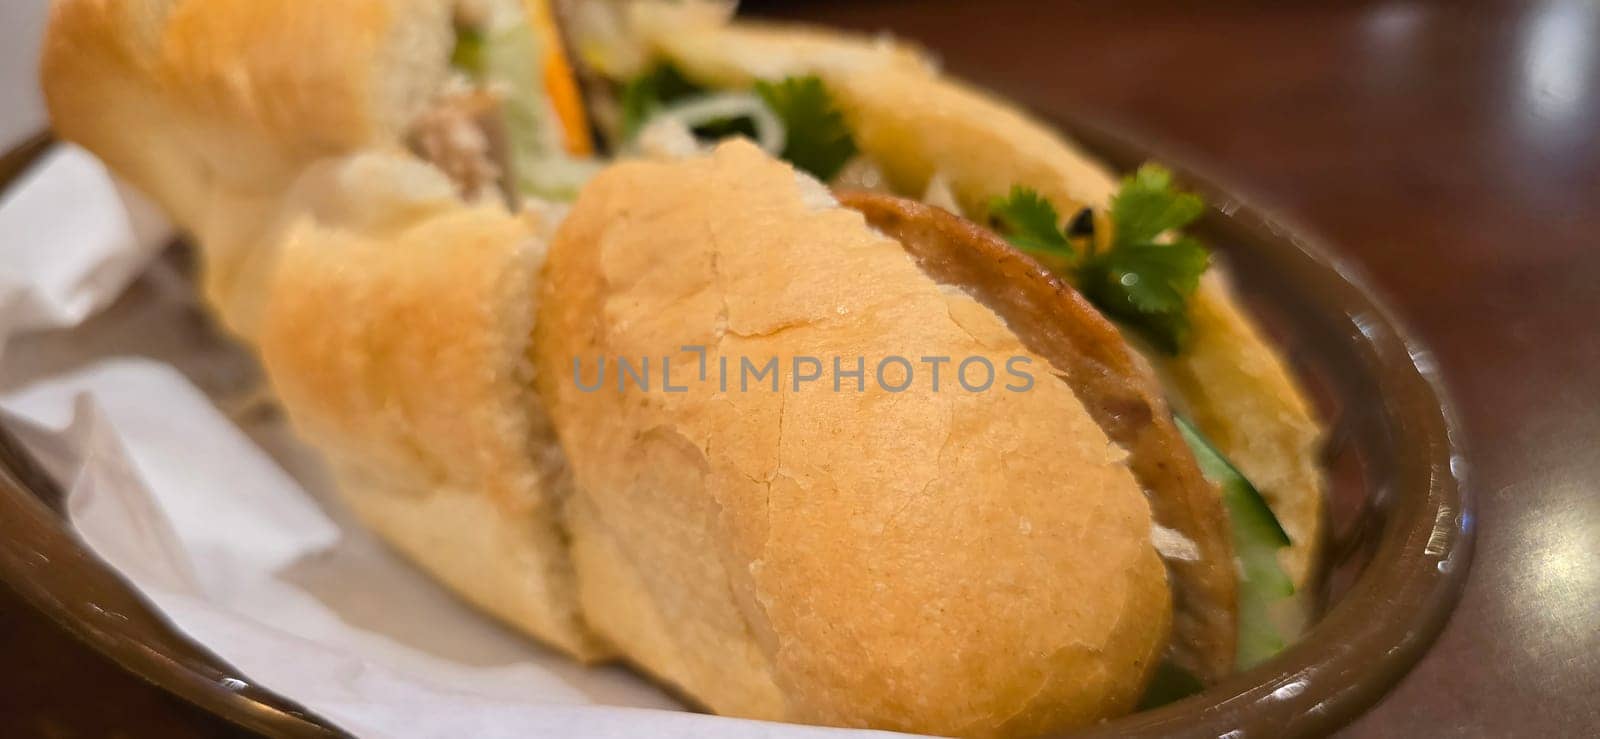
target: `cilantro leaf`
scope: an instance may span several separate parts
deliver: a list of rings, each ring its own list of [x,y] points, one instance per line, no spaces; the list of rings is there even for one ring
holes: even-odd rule
[[[1092,214],[1086,209],[1078,212],[1064,231],[1056,208],[1032,189],[1015,185],[1007,197],[993,200],[989,213],[1000,234],[1050,268],[1067,276],[1098,309],[1145,335],[1162,351],[1179,352],[1190,330],[1188,302],[1210,260],[1209,251],[1197,240],[1179,232],[1201,216],[1206,205],[1198,196],[1174,189],[1171,172],[1149,163],[1123,182],[1109,209],[1113,230],[1109,248],[1096,251]],[[1087,254],[1079,255],[1072,239],[1086,239]]]
[[[1127,243],[1149,242],[1166,232],[1183,228],[1197,219],[1204,211],[1204,202],[1198,196],[1176,190],[1172,185],[1172,174],[1167,170],[1155,164],[1145,164],[1131,177],[1125,179],[1111,205],[1111,216],[1118,240]]]
[[[1144,243],[1123,245],[1102,254],[1083,266],[1083,270],[1104,270],[1107,283],[1120,286],[1114,297],[1126,301],[1128,308],[1145,313],[1181,312],[1189,295],[1197,288],[1199,276],[1209,262],[1209,253],[1193,238],[1185,237],[1171,244]]]
[[[1144,334],[1163,351],[1174,353],[1180,350],[1189,332],[1188,301],[1210,261],[1209,251],[1197,240],[1177,232],[1194,221],[1204,212],[1204,203],[1198,196],[1174,189],[1170,172],[1156,165],[1146,164],[1133,176],[1125,179],[1111,206],[1113,237],[1111,248],[1092,255],[1080,265],[1079,286],[1098,307]]]
[[[1169,244],[1151,242],[1114,245],[1112,249],[1100,252],[1085,261],[1080,268],[1079,285],[1089,299],[1103,311],[1131,325],[1143,333],[1162,350],[1174,354],[1181,348],[1189,333],[1188,300],[1198,286],[1199,277],[1209,264],[1209,252],[1195,238],[1183,237]]]
[[[671,63],[663,63],[627,83],[620,96],[622,133],[624,138],[631,138],[651,116],[671,103],[704,93],[705,89],[688,79]]]
[[[787,136],[781,157],[823,181],[831,180],[858,151],[842,115],[834,105],[821,80],[815,76],[788,77],[780,82],[758,81],[755,87],[757,93],[784,124]]]
[[[1060,219],[1055,207],[1032,189],[1022,186],[1014,186],[1007,197],[994,199],[990,205],[990,217],[999,227],[1000,233],[1011,243],[1021,249],[1039,256],[1072,258],[1076,255],[1067,236],[1059,226]]]

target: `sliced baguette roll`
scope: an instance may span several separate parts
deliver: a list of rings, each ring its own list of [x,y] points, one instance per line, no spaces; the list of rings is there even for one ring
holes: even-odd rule
[[[1171,598],[1151,537],[1150,510],[1121,450],[1105,436],[1070,388],[990,308],[924,274],[900,244],[868,227],[859,213],[838,207],[819,186],[741,140],[706,156],[673,163],[617,164],[589,184],[552,242],[534,334],[535,376],[574,475],[568,522],[584,617],[598,633],[644,669],[719,714],[966,736],[1030,735],[1084,724],[1131,709],[1167,642]],[[1001,375],[988,392],[965,392],[948,368],[938,392],[925,371],[904,392],[889,392],[874,377],[880,358],[986,357]],[[588,392],[599,359],[652,360],[655,383],[668,356],[675,392],[615,383]],[[867,364],[866,388],[820,381],[795,389],[791,364],[800,354],[852,368],[858,356]],[[778,384],[740,389],[743,360],[758,365],[777,358]],[[1036,380],[1026,392],[1004,390],[1006,360],[1027,356]],[[717,368],[725,357],[734,369],[722,391]],[[708,376],[699,381],[698,349],[705,346]]]
[[[462,205],[451,182],[432,168],[408,158],[366,154],[313,167],[287,199],[295,216],[287,221],[260,333],[259,351],[276,394],[302,437],[316,446],[334,469],[343,495],[358,515],[406,555],[476,605],[575,657],[592,661],[609,653],[583,626],[559,517],[560,453],[533,390],[528,348],[537,297],[534,286],[544,257],[543,226],[533,214],[512,215],[496,205]]]
[[[692,79],[708,86],[740,88],[759,80],[813,74],[820,77],[842,111],[862,153],[881,169],[894,191],[921,195],[937,175],[967,215],[983,219],[991,202],[1019,184],[1035,190],[1066,214],[1088,205],[1103,214],[1118,186],[1117,177],[1062,135],[1013,106],[939,73],[934,62],[911,48],[883,37],[865,37],[811,27],[722,20],[702,12],[683,12],[633,2],[622,16],[628,34],[615,34],[589,55],[634,60],[622,73],[637,72],[655,59],[670,60]],[[1325,481],[1317,463],[1323,429],[1281,355],[1240,307],[1220,267],[1214,267],[1192,300],[1193,337],[1184,352],[1174,357],[1151,356],[1176,403],[1192,415],[1197,425],[1261,491],[1293,541],[1280,558],[1298,589],[1308,586],[1323,538]]]
[[[621,165],[585,194],[577,216],[561,230],[543,288],[536,288],[548,223],[495,206],[466,205],[440,171],[405,154],[402,133],[448,76],[452,3],[420,1],[64,0],[54,9],[43,71],[56,128],[155,197],[202,245],[206,293],[229,327],[257,345],[280,400],[303,435],[326,454],[352,507],[400,550],[484,609],[581,660],[622,655],[718,713],[976,736],[1026,734],[1083,724],[1130,710],[1167,641],[1173,613],[1161,564],[1150,545],[1150,511],[1123,457],[1071,391],[986,307],[922,274],[901,248],[789,170],[739,143],[689,163]],[[691,45],[728,43],[718,75],[773,76],[814,68],[838,89],[865,148],[906,188],[943,173],[968,207],[1019,183],[1068,202],[1094,202],[1108,175],[1022,115],[940,79],[911,51],[811,32],[797,45],[782,30],[742,38],[738,26],[678,37],[686,69],[720,52]],[[869,392],[846,394],[572,393],[570,359],[580,351],[632,358],[719,338],[715,356],[925,356],[917,352],[1033,357],[1038,383],[1030,393]],[[1195,320],[1216,342],[1194,342],[1230,369],[1182,358],[1168,375],[1202,424],[1232,424],[1257,445],[1236,455],[1300,449],[1302,439],[1251,419],[1295,420],[1280,397],[1299,398],[1281,363],[1238,312],[1212,311]],[[932,101],[929,124],[873,107],[898,104]],[[573,456],[574,494],[552,441],[556,432]],[[1228,300],[1225,289],[1208,283],[1200,300]],[[1314,469],[1292,462],[1279,470],[1292,479]]]
[[[610,653],[582,624],[559,520],[559,457],[532,392],[526,353],[546,224],[496,205],[467,205],[440,169],[407,154],[405,132],[436,99],[450,74],[454,3],[446,0],[60,0],[53,5],[43,56],[42,83],[57,134],[96,153],[119,175],[154,197],[200,247],[204,292],[225,325],[257,349],[280,403],[301,434],[323,453],[337,475],[341,496],[385,539],[470,601],[564,652],[589,661]]]
[[[42,84],[56,134],[91,150],[120,175],[155,199],[205,250],[203,286],[229,328],[247,338],[253,336],[271,263],[268,230],[274,222],[282,196],[307,165],[319,159],[365,149],[396,149],[404,129],[446,79],[453,37],[449,3],[426,0],[63,0],[53,3],[41,64]]]

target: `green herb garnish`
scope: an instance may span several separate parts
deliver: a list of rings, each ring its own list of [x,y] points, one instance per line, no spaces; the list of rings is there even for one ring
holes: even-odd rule
[[[1132,176],[1124,179],[1111,207],[1111,216],[1119,243],[1147,243],[1167,232],[1183,228],[1193,222],[1204,212],[1204,201],[1196,195],[1180,191],[1173,187],[1171,173],[1159,165],[1145,164]]]
[[[1197,287],[1199,278],[1209,263],[1209,252],[1195,239],[1184,237],[1167,244],[1153,243],[1119,244],[1111,249],[1091,255],[1080,268],[1079,285],[1089,299],[1106,312],[1139,330],[1160,349],[1170,354],[1176,354],[1186,341],[1190,328],[1187,301]]]
[[[1087,257],[1080,269],[1080,287],[1103,310],[1137,328],[1162,350],[1175,354],[1186,340],[1190,326],[1187,304],[1210,260],[1209,252],[1199,241],[1179,232],[1203,214],[1204,202],[1197,196],[1174,189],[1170,171],[1148,163],[1124,181],[1111,206],[1113,247]]]
[[[1060,227],[1060,218],[1054,207],[1036,192],[1026,187],[1014,186],[1007,198],[996,199],[991,206],[991,216],[1010,243],[1054,266],[1053,262],[1071,263],[1078,256],[1068,236]]]
[[[824,181],[832,179],[858,151],[845,122],[820,79],[815,76],[796,76],[776,82],[757,81],[753,90],[784,125],[786,134],[781,157],[801,169]],[[650,118],[669,105],[709,93],[707,89],[687,78],[671,63],[662,63],[626,84],[620,96],[622,136],[630,139]],[[714,140],[739,134],[756,139],[755,122],[745,115],[696,125],[692,131],[698,138]]]
[[[842,115],[834,105],[822,81],[814,76],[788,77],[780,82],[757,81],[755,90],[783,123],[787,134],[781,157],[823,181],[831,180],[858,151]]]
[[[990,206],[990,214],[1003,235],[1015,245],[1039,258],[1045,265],[1068,276],[1092,303],[1108,314],[1143,334],[1160,349],[1172,354],[1180,350],[1189,333],[1188,301],[1210,261],[1209,251],[1199,241],[1180,232],[1204,212],[1204,203],[1199,197],[1173,188],[1170,171],[1149,163],[1125,180],[1112,203],[1110,218],[1113,229],[1110,248],[1096,250],[1090,220],[1080,211],[1067,231],[1062,229],[1058,212],[1034,190],[1016,185],[1006,198],[997,198]],[[1072,245],[1075,237],[1084,243],[1081,252]]]
[[[622,134],[627,139],[638,131],[646,121],[661,109],[674,102],[706,93],[704,88],[689,80],[671,63],[662,63],[631,81],[625,86],[620,97]]]

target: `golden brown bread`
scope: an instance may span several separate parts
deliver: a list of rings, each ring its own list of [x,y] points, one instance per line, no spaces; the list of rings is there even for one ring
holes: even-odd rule
[[[568,504],[542,407],[530,389],[529,337],[541,251],[538,220],[460,203],[438,172],[401,152],[400,134],[445,78],[451,36],[448,3],[419,1],[67,0],[56,4],[45,54],[45,87],[59,134],[88,147],[160,202],[203,245],[207,294],[233,330],[256,341],[290,417],[330,459],[349,503],[390,541],[467,598],[529,633],[585,660],[621,653],[716,710],[740,715],[978,735],[1027,733],[1088,722],[1130,708],[1169,629],[1169,596],[1148,540],[1149,514],[1122,460],[1069,387],[1049,379],[1021,400],[872,394],[785,405],[786,393],[718,400],[692,394],[637,408],[593,395],[559,400],[586,485]],[[552,321],[541,343],[629,350],[718,323],[699,302],[716,293],[732,298],[727,347],[752,356],[815,345],[864,351],[934,344],[992,354],[1027,348],[987,307],[942,289],[847,211],[798,207],[819,197],[736,145],[712,164],[627,165],[599,186],[557,244],[560,303],[539,307]],[[857,138],[901,190],[919,192],[938,173],[971,213],[1014,184],[1032,185],[1059,205],[1103,204],[1116,184],[1107,172],[1019,112],[940,77],[916,54],[897,46],[738,26],[660,41],[690,71],[714,80],[818,71],[839,94]],[[1195,345],[1162,373],[1200,424],[1260,485],[1295,539],[1290,571],[1303,583],[1320,522],[1319,477],[1309,452],[1319,430],[1280,360],[1212,275],[1196,298]],[[637,238],[684,241],[687,263],[667,266]],[[685,193],[682,172],[707,176],[726,201]],[[816,244],[861,247],[840,261],[817,261]],[[889,419],[872,433],[842,425],[855,418]],[[795,258],[795,269],[760,271],[757,262]],[[747,176],[764,186],[729,192],[727,181]],[[666,274],[635,285],[599,277]],[[619,254],[622,263],[604,263],[584,245]],[[950,320],[928,322],[927,306],[943,307]],[[909,301],[890,307],[874,290]],[[1061,505],[1094,496],[1094,508]]]
[[[1194,548],[1164,558],[1174,590],[1173,661],[1207,683],[1233,672],[1238,625],[1236,614],[1237,588],[1232,541],[1220,494],[1203,475],[1175,424],[1150,366],[1125,341],[1116,328],[1068,284],[988,230],[937,207],[882,193],[857,191],[841,194],[841,204],[863,213],[869,224],[902,243],[924,271],[941,283],[957,285],[998,314],[1028,348],[1048,360],[1111,440],[1129,452],[1128,465],[1150,501],[1155,522],[1184,536]]]
[[[156,199],[180,226],[191,232],[206,251],[204,286],[230,328],[248,337],[253,333],[270,261],[269,230],[284,192],[311,161],[352,151],[397,147],[403,127],[422,109],[445,78],[453,36],[448,3],[418,0],[62,0],[53,3],[41,64],[42,84],[56,133],[90,149],[120,175]]]
[[[341,491],[358,514],[402,551],[477,605],[574,656],[594,660],[607,652],[585,629],[577,613],[576,589],[558,520],[559,452],[534,393],[526,354],[537,297],[533,286],[545,252],[536,215],[512,215],[496,205],[464,206],[442,174],[412,159],[367,153],[314,167],[289,198],[297,215],[287,223],[258,347],[277,396],[303,437],[319,449],[337,473]]]
[[[712,156],[678,162],[615,165],[586,187],[552,243],[535,334],[536,377],[574,474],[569,523],[584,613],[596,630],[641,666],[721,714],[972,736],[1025,735],[1083,724],[1130,709],[1167,640],[1170,594],[1150,537],[1150,510],[1125,463],[1126,454],[1103,434],[1068,385],[1051,374],[992,310],[924,274],[898,243],[868,228],[859,213],[830,205],[824,193],[744,141],[722,144]],[[1000,368],[1011,355],[1029,357],[1038,380],[1029,391],[966,392],[947,386],[937,393],[924,373],[903,393],[888,392],[869,377],[875,362],[888,356],[984,356]],[[598,359],[671,357],[681,394],[608,386],[586,393],[573,375],[577,359],[590,383]],[[868,363],[866,391],[823,383],[795,390],[789,365],[798,354]],[[724,356],[736,367],[778,358],[778,387],[719,390],[715,367]],[[711,375],[696,382],[697,354],[685,346],[704,346]]]
[[[738,87],[756,80],[812,73],[822,78],[842,111],[862,153],[881,169],[895,192],[921,195],[937,174],[965,213],[981,220],[993,198],[1005,196],[1015,184],[1033,188],[1065,214],[1092,205],[1102,215],[1118,185],[1114,175],[1057,132],[1010,105],[938,73],[934,64],[911,48],[882,37],[868,37],[805,27],[736,21],[729,23],[657,9],[630,18],[634,56],[668,58],[693,79],[708,85]],[[1283,359],[1239,306],[1219,268],[1213,268],[1193,299],[1192,343],[1177,357],[1152,357],[1177,403],[1193,415],[1198,426],[1262,492],[1293,541],[1280,558],[1299,589],[1308,585],[1323,540],[1325,482],[1317,464],[1322,428]]]
[[[440,171],[404,153],[403,131],[445,80],[453,37],[450,2],[424,0],[63,0],[54,4],[44,50],[42,81],[58,135],[93,150],[121,176],[155,197],[200,246],[206,296],[228,327],[257,346],[279,399],[301,433],[318,446],[336,471],[344,499],[385,538],[465,597],[540,639],[580,658],[595,660],[608,652],[582,625],[557,514],[558,464],[530,389],[524,356],[533,308],[532,278],[543,256],[538,223],[495,208],[465,206]]]

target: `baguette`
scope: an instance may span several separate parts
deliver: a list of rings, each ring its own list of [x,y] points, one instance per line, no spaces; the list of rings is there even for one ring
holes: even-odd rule
[[[204,294],[224,324],[257,350],[277,398],[299,433],[319,449],[334,470],[344,502],[392,545],[468,600],[560,651],[591,662],[611,653],[583,624],[559,518],[560,462],[541,411],[532,399],[526,356],[537,274],[550,224],[492,202],[467,203],[443,170],[408,153],[406,132],[446,86],[454,33],[451,3],[422,0],[65,0],[54,4],[44,49],[42,83],[57,134],[94,152],[131,183],[153,196],[200,247]]]
[[[312,162],[361,150],[398,148],[402,133],[446,79],[452,35],[448,4],[423,0],[125,0],[70,0],[53,3],[41,63],[42,85],[56,134],[93,151],[119,175],[155,199],[204,249],[202,284],[207,297],[231,330],[250,339],[258,322],[271,267],[271,234],[284,193]]]
[[[585,189],[551,245],[535,332],[535,377],[575,476],[568,521],[584,614],[594,629],[647,671],[719,713],[768,719],[970,736],[1027,735],[1089,723],[1131,709],[1166,644],[1171,598],[1151,537],[1150,510],[1121,450],[1101,431],[1067,383],[1042,370],[1030,392],[935,390],[925,376],[899,394],[870,383],[862,393],[819,385],[795,391],[781,369],[775,390],[719,391],[717,381],[693,382],[681,393],[612,388],[585,393],[574,376],[574,361],[665,356],[691,376],[697,360],[681,346],[705,346],[708,366],[796,357],[980,356],[1001,367],[1011,355],[1047,367],[990,308],[924,274],[900,244],[868,227],[859,213],[838,207],[815,184],[741,140],[700,159],[614,165]]]
[[[978,226],[887,195],[846,196],[846,209],[817,183],[741,142],[675,161],[619,163],[582,190],[564,222],[517,188],[564,185],[588,163],[552,173],[437,149],[451,129],[418,143],[417,126],[453,99],[462,34],[458,3],[438,1],[63,0],[53,9],[42,80],[57,129],[154,197],[201,246],[204,293],[225,324],[256,348],[289,419],[329,462],[347,504],[397,549],[472,603],[570,656],[587,661],[626,659],[709,710],[746,717],[975,736],[1018,736],[1084,725],[1131,710],[1164,657],[1211,682],[1232,668],[1235,584],[1219,499],[1181,443],[1150,368],[1092,308],[1040,272],[1004,268],[1014,293],[963,270],[1026,263]],[[1106,205],[1118,183],[1105,169],[1025,114],[938,74],[921,52],[893,43],[661,9],[639,11],[629,37],[638,63],[667,57],[704,84],[736,86],[797,73],[821,76],[863,150],[899,193],[948,186],[955,210],[977,216],[1012,185],[1028,185],[1062,208]],[[1169,395],[1261,487],[1295,542],[1283,556],[1298,585],[1307,584],[1321,525],[1321,478],[1311,455],[1320,430],[1286,368],[1213,270],[1193,297],[1193,342],[1177,357],[1151,357]],[[572,362],[672,357],[679,370],[695,363],[683,346],[707,346],[706,359],[921,356],[1025,357],[1037,371],[1027,392],[938,392],[921,377],[906,390],[726,392],[695,384],[682,393],[580,389]],[[1169,528],[1192,549],[1192,561],[1160,557],[1152,535]],[[584,150],[569,127],[565,140],[544,128],[518,145]]]
[[[1009,104],[941,74],[931,58],[912,47],[881,36],[869,37],[804,26],[721,20],[689,4],[687,9],[672,9],[649,3],[623,3],[621,24],[629,32],[601,38],[580,26],[578,49],[587,51],[590,61],[620,77],[638,72],[655,60],[670,61],[694,81],[712,87],[742,89],[757,81],[812,74],[821,78],[840,109],[864,157],[878,166],[893,192],[922,196],[936,179],[948,189],[960,211],[979,221],[987,216],[989,204],[1016,186],[1030,187],[1064,214],[1092,206],[1105,233],[1105,214],[1119,182],[1110,171],[1056,131]],[[1259,487],[1292,541],[1279,558],[1300,592],[1310,589],[1323,540],[1325,480],[1317,462],[1324,429],[1281,355],[1239,305],[1221,268],[1212,268],[1191,300],[1192,329],[1189,345],[1177,356],[1151,356],[1175,401],[1234,464]]]
[[[610,650],[590,634],[577,611],[576,587],[559,520],[561,461],[547,419],[532,394],[531,368],[527,356],[546,226],[530,211],[515,215],[494,204],[462,205],[450,180],[418,161],[379,154],[364,154],[314,167],[288,198],[297,216],[286,224],[259,338],[259,352],[276,395],[302,437],[316,447],[334,470],[343,498],[364,521],[406,555],[469,601],[571,656],[590,662],[608,656]]]

